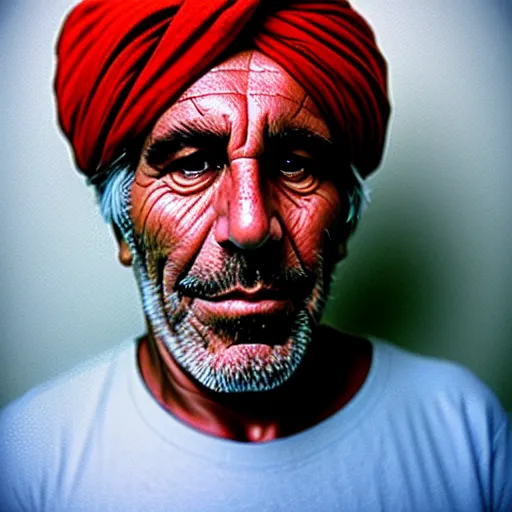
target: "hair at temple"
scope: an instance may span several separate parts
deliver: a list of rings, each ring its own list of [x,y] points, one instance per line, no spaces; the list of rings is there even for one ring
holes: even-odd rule
[[[129,199],[124,197],[131,188],[137,165],[138,159],[124,151],[121,155],[100,172],[89,179],[88,183],[95,188],[102,216],[107,223],[117,225],[123,233],[130,227],[122,225],[127,222],[128,217],[125,210],[125,205],[129,203]],[[347,197],[346,217],[347,235],[352,234],[369,200],[369,188],[352,164],[343,180],[343,190],[339,191]]]

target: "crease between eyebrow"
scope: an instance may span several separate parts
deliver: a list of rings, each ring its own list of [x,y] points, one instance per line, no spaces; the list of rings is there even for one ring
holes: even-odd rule
[[[144,157],[149,165],[156,166],[164,162],[174,153],[186,147],[195,147],[199,149],[209,148],[222,150],[226,149],[231,135],[226,129],[214,124],[210,125],[199,125],[194,120],[194,125],[183,123],[170,129],[167,133],[152,140],[144,152]],[[332,148],[332,141],[311,128],[301,127],[282,127],[268,126],[264,137],[264,143],[278,147],[283,143],[288,143],[290,147],[294,147],[297,149],[316,150],[320,151]]]

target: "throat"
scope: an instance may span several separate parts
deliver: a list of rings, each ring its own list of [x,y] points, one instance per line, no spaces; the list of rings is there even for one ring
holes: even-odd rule
[[[329,336],[322,335],[313,345],[303,364],[289,381],[273,391],[250,393],[218,393],[208,390],[185,372],[153,338],[145,337],[140,341],[137,354],[140,371],[149,391],[160,405],[171,414],[193,428],[213,436],[244,442],[265,442],[298,433],[315,425],[337,412],[356,394],[365,380],[370,366],[371,356],[371,344],[366,340],[347,336],[329,331]]]

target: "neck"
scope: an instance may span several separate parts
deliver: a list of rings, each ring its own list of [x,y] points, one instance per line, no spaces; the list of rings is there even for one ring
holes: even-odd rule
[[[286,383],[272,391],[249,393],[218,393],[207,389],[186,373],[173,359],[163,345],[150,335],[141,339],[138,350],[138,363],[145,383],[156,400],[170,413],[192,427],[214,436],[240,441],[255,442],[267,441],[297,433],[313,426],[342,408],[357,392],[365,380],[371,362],[371,344],[366,340],[345,335],[322,325],[317,330],[310,347],[297,371]]]

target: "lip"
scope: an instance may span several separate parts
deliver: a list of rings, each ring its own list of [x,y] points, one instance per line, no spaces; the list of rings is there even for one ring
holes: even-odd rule
[[[252,302],[279,301],[287,300],[287,296],[283,292],[279,290],[261,287],[257,287],[250,289],[239,288],[237,287],[218,295],[206,297],[200,297],[200,299],[212,302],[239,301]]]
[[[274,315],[288,312],[293,309],[293,303],[291,299],[263,298],[257,300],[253,295],[248,299],[244,297],[241,298],[237,296],[226,295],[221,298],[215,298],[215,300],[211,300],[196,298],[194,301],[197,312],[203,315],[216,317],[231,318],[253,315]]]

